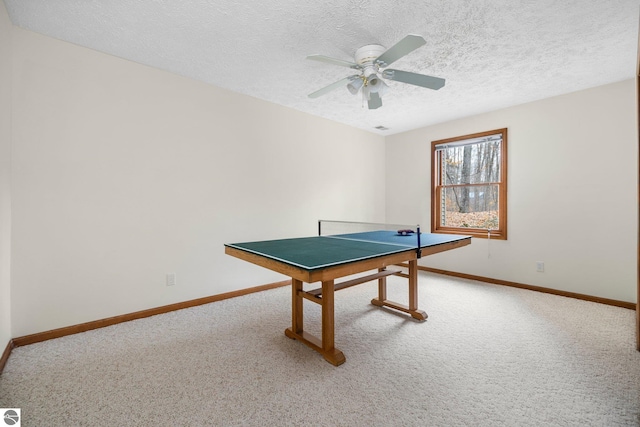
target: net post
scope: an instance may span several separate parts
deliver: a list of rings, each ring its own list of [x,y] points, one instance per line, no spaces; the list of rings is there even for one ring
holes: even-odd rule
[[[318,236],[321,236],[321,220],[318,220]]]
[[[417,228],[417,258],[421,258],[421,235],[420,226],[418,223]]]

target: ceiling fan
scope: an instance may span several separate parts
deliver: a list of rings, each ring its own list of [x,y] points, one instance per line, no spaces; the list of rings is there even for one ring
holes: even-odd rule
[[[391,80],[410,84],[435,90],[442,88],[445,84],[445,79],[405,71],[385,68],[394,62],[425,44],[425,39],[418,35],[408,35],[387,50],[382,45],[367,45],[360,48],[355,52],[354,58],[355,62],[351,62],[316,54],[307,56],[308,59],[359,70],[359,73],[347,77],[307,95],[311,98],[315,98],[346,85],[348,90],[355,96],[362,89],[363,97],[367,99],[369,109],[376,109],[382,106],[381,96],[389,89],[383,79]]]

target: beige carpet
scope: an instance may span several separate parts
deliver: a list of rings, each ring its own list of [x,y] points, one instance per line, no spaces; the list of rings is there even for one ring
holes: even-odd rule
[[[301,343],[286,338],[283,333],[290,321],[290,289],[286,287],[205,305],[15,349],[0,377],[0,407],[21,407],[23,426],[450,426],[640,426],[640,353],[635,350],[634,332],[635,311],[533,292],[446,277],[420,272],[420,305],[430,316],[423,324],[369,304],[377,289],[373,282],[336,293],[336,346],[346,354],[346,364],[336,368]],[[305,300],[306,324],[312,332],[318,333],[319,307]],[[406,287],[402,278],[391,278],[389,289],[391,298],[403,302]]]

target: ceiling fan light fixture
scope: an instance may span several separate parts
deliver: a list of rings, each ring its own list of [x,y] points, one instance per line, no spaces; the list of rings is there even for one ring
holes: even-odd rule
[[[362,86],[363,86],[364,82],[362,78],[357,78],[350,82],[347,86],[347,88],[351,94],[356,95]]]
[[[368,83],[368,87],[371,93],[377,93],[382,96],[383,94],[387,92],[388,86],[385,82],[376,76],[376,77],[369,80]]]

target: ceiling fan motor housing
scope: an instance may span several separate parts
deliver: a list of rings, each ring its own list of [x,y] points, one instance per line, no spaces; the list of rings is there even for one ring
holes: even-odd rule
[[[384,53],[386,49],[380,45],[367,45],[360,48],[355,52],[354,59],[357,64],[362,66],[368,63],[373,63],[378,57]]]

